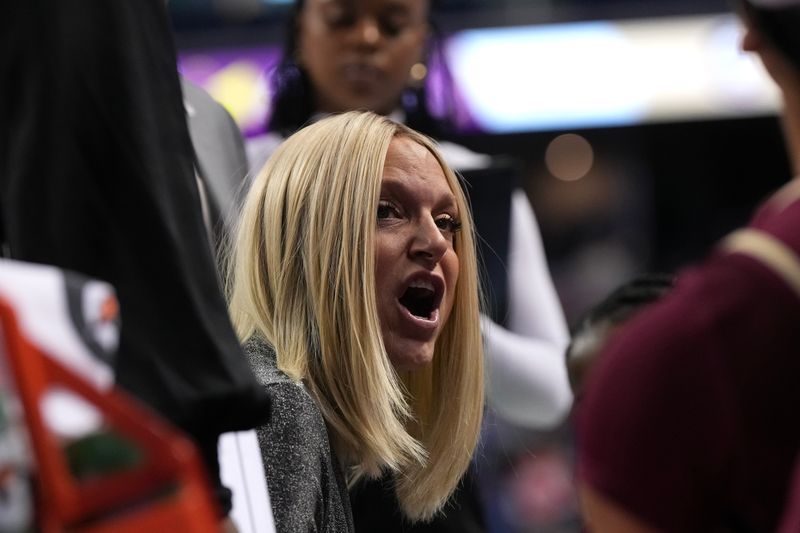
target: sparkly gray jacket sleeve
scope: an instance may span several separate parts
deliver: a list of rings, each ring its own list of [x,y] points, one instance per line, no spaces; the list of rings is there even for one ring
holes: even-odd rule
[[[261,337],[253,337],[245,343],[244,348],[259,382],[264,386],[271,400],[271,417],[269,422],[256,430],[266,473],[269,494],[277,533],[315,532],[353,532],[353,527],[348,492],[341,467],[330,445],[325,423],[317,404],[302,384],[293,381],[276,367],[274,352]]]

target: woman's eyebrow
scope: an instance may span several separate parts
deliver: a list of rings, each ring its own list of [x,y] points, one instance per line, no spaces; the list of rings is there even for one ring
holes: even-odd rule
[[[345,9],[352,6],[352,0],[322,0],[321,4],[323,8],[338,8]]]
[[[451,191],[445,196],[443,196],[441,201],[437,202],[437,208],[442,209],[453,209],[458,211],[458,204],[457,200],[455,196]]]
[[[394,178],[383,179],[381,184],[380,191],[381,196],[388,194],[398,196],[403,199],[413,196],[413,187],[407,184],[404,179]],[[450,209],[458,210],[458,202],[456,196],[451,190],[440,196],[435,199],[434,206],[435,210]]]
[[[410,9],[407,5],[403,3],[395,2],[388,5],[383,8],[383,12],[393,15],[395,14],[406,15],[410,13]]]

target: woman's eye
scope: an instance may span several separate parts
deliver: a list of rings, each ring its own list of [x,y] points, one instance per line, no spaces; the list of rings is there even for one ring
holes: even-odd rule
[[[381,21],[381,29],[384,34],[390,37],[394,37],[398,35],[404,29],[405,23],[395,17],[396,18],[386,18]]]
[[[459,231],[462,226],[461,222],[456,219],[450,215],[444,215],[435,219],[436,224],[438,228],[444,232],[455,233]]]
[[[384,219],[395,218],[399,218],[399,212],[390,202],[384,201],[380,201],[377,208],[377,219],[381,220]]]
[[[337,6],[329,10],[326,15],[326,23],[332,28],[342,28],[352,26],[355,20],[355,18],[352,12],[341,7]]]

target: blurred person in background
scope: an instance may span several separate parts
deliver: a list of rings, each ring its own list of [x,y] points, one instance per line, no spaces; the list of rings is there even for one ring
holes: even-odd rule
[[[216,489],[221,512],[226,515],[231,496],[218,480],[217,443],[220,432],[251,428],[268,418],[268,401],[249,368],[228,317],[201,214],[199,194],[193,168],[193,156],[178,79],[174,47],[163,0],[149,0],[133,3],[117,0],[94,0],[76,5],[53,0],[12,3],[2,19],[0,69],[0,233],[4,256],[69,269],[112,283],[118,294],[122,320],[120,345],[115,368],[115,382],[194,438]]]
[[[483,367],[476,251],[469,207],[457,178],[428,138],[374,113],[353,112],[323,119],[289,137],[258,174],[246,198],[231,265],[231,315],[256,373],[273,401],[271,421],[257,430],[277,531],[353,531],[347,482],[388,472],[402,514],[408,521],[427,520],[442,508],[467,468],[479,436],[483,407]]]
[[[800,424],[796,423],[800,392],[796,382],[800,369],[800,180],[797,176],[760,206],[750,224],[722,241],[704,263],[680,275],[672,292],[616,334],[592,373],[578,412],[579,465],[582,505],[590,531],[620,533],[658,531],[690,532],[735,531],[800,531],[800,524],[779,524],[796,516],[800,501],[789,499],[792,474],[800,449]],[[738,2],[745,27],[743,49],[756,52],[783,96],[785,135],[795,174],[800,172],[800,3],[796,0],[755,0]]]
[[[427,68],[436,64],[446,67],[440,40],[433,31],[432,4],[427,0],[296,0],[287,24],[286,46],[276,71],[268,134],[249,140],[248,155],[252,167],[258,168],[287,135],[328,114],[360,109],[376,111],[440,140],[455,129],[454,94],[445,74],[443,116],[434,116],[429,107]],[[560,422],[569,411],[572,399],[563,358],[569,332],[549,272],[536,219],[524,191],[511,185],[512,177],[503,174],[503,181],[496,181],[496,190],[508,189],[499,203],[482,207],[491,195],[472,192],[472,199],[478,232],[480,236],[497,235],[484,250],[483,258],[488,264],[497,259],[487,290],[501,303],[483,321],[487,363],[487,401],[504,420],[527,427],[548,428]],[[427,530],[474,531],[484,527],[476,492],[470,475],[455,499]],[[390,520],[400,519],[391,500],[391,486],[380,492],[373,488],[354,490],[354,512],[357,529],[391,528]],[[491,171],[494,159],[452,143],[441,142],[440,147],[449,165],[464,175],[469,183],[474,172]],[[478,211],[490,213],[488,217],[478,217]]]
[[[511,450],[509,464],[502,463],[498,466],[501,475],[492,480],[495,484],[492,488],[497,494],[495,512],[502,513],[510,531],[578,531],[580,524],[574,480],[574,429],[571,424],[564,424],[559,429],[531,439],[521,450]],[[669,292],[673,285],[673,277],[665,274],[651,273],[640,275],[618,287],[584,313],[572,329],[572,340],[564,353],[575,405],[579,405],[587,377],[598,362],[603,349],[621,327],[649,305],[657,301]]]
[[[642,275],[620,286],[589,310],[578,322],[572,333],[572,338],[565,353],[570,383],[576,402],[582,394],[585,382],[592,368],[596,365],[599,355],[615,333],[645,307],[659,300],[673,288],[674,279],[670,275],[654,273]]]

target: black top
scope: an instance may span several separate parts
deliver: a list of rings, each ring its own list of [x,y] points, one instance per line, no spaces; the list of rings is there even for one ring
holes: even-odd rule
[[[379,532],[384,533],[483,533],[486,529],[476,478],[471,467],[460,482],[456,490],[439,513],[431,521],[412,523],[402,515],[390,475],[386,475],[379,480],[362,480],[351,489],[351,500],[355,522],[356,532],[361,533]]]

